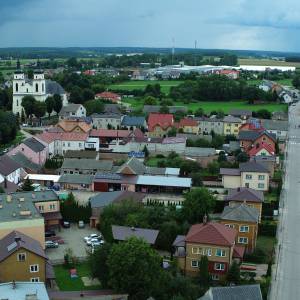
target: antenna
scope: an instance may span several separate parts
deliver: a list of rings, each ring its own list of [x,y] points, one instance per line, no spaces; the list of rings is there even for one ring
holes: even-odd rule
[[[174,60],[175,48],[175,40],[173,36],[172,41],[172,66],[174,64]]]

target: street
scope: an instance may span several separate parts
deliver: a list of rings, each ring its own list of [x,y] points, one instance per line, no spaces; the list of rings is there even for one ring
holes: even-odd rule
[[[270,300],[289,300],[300,299],[300,240],[298,237],[298,229],[300,233],[300,128],[297,127],[300,125],[300,103],[295,106],[291,106],[289,113],[289,133],[287,143],[286,173],[282,192],[283,196],[280,205],[280,222],[278,232],[278,246],[276,256],[276,260],[278,264],[273,270],[273,277],[270,295]]]

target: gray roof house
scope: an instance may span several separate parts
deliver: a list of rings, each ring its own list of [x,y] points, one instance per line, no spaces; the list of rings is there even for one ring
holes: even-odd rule
[[[148,114],[152,113],[156,113],[160,112],[160,110],[161,106],[157,105],[144,105],[143,110],[144,113]],[[169,112],[170,113],[182,112],[186,113],[187,111],[187,107],[183,106],[168,106]]]
[[[146,122],[145,117],[135,116],[124,116],[122,120],[121,125],[123,127],[127,127],[129,130],[131,127],[135,129],[136,128],[146,127]]]
[[[146,241],[149,245],[154,245],[158,236],[159,232],[158,230],[147,229],[141,228],[130,227],[122,226],[112,225],[112,232],[114,240],[120,241],[124,241],[129,238],[134,237],[140,238]]]
[[[253,161],[248,161],[250,162],[241,163],[239,164],[239,168],[241,172],[261,172],[268,173],[269,171],[262,165]]]
[[[207,291],[205,295],[198,299],[199,300],[263,300],[259,284],[255,284],[253,285],[244,285],[236,286],[216,287],[212,287]]]
[[[236,109],[232,109],[231,111],[230,109],[229,115],[243,119],[249,119],[247,118],[252,117],[252,111],[248,110]]]
[[[241,203],[241,204],[233,206],[225,206],[220,218],[223,220],[241,221],[254,223],[258,223],[259,221],[259,212],[255,207],[251,207],[243,203]]]
[[[10,156],[11,159],[14,160],[17,164],[21,165],[24,170],[28,173],[38,173],[41,169],[42,167],[28,159],[23,153],[19,152],[18,152],[15,154]]]
[[[16,162],[7,155],[2,155],[4,156],[0,156],[0,176],[2,175],[3,177],[8,176],[17,170],[21,168],[21,166],[20,164]]]
[[[263,119],[262,121],[261,119],[262,126],[270,133],[276,136],[279,140],[283,141],[286,139],[288,131],[288,121],[273,120]]]
[[[227,201],[236,201],[245,202],[243,201],[250,202],[263,202],[264,200],[264,195],[262,191],[258,191],[250,188],[243,188],[242,187],[235,189],[231,189],[228,191],[228,195],[226,196],[224,200]]]
[[[82,117],[86,117],[86,110],[84,106],[80,104],[77,104],[71,103],[66,106],[62,107],[61,111],[59,113],[59,118],[62,119],[70,117],[77,117],[81,118]]]
[[[45,145],[38,141],[37,139],[33,138],[29,138],[23,141],[23,143],[33,151],[37,153],[40,152],[41,152],[46,148]]]

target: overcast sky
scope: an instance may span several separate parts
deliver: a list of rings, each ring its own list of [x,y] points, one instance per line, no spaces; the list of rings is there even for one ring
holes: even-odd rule
[[[0,47],[27,46],[133,46],[160,47],[171,47],[173,37],[175,41],[175,47],[193,47],[196,39],[200,48],[246,49],[269,50],[300,51],[300,0],[168,0],[0,0]]]

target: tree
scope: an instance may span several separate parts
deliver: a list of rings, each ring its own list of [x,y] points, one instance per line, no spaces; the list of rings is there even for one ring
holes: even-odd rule
[[[165,105],[164,105],[160,107],[160,113],[169,113],[169,107]]]
[[[109,272],[109,284],[116,291],[129,293],[131,299],[141,300],[142,299],[146,299],[151,296],[156,286],[159,282],[159,278],[161,273],[161,260],[155,249],[152,249],[144,240],[133,237],[124,242],[113,245],[108,258]]]
[[[33,191],[34,189],[32,185],[32,183],[30,179],[28,178],[26,178],[22,186],[22,190],[25,191]]]
[[[60,111],[62,107],[62,105],[63,105],[61,96],[58,94],[54,94],[53,98],[54,100],[54,104],[53,108],[54,110],[57,114],[57,116]]]
[[[177,129],[174,127],[172,127],[168,132],[168,137],[175,137],[177,132]]]
[[[249,161],[249,155],[245,152],[240,152],[237,156],[236,158],[237,162],[245,162]]]
[[[98,100],[89,100],[84,103],[84,107],[86,108],[87,114],[88,115],[90,115],[94,113],[100,113],[104,111],[104,103],[102,101]]]
[[[70,89],[70,93],[69,102],[77,104],[82,104],[84,102],[82,90],[79,86],[73,86],[71,90]]]
[[[66,62],[69,67],[74,68],[78,68],[80,65],[77,60],[77,58],[73,57],[70,58],[66,61],[68,62]]]
[[[54,104],[55,102],[53,97],[47,97],[47,99],[45,101],[46,106],[46,110],[48,114],[49,119],[52,112],[54,109]]]
[[[34,108],[34,114],[39,120],[45,115],[46,111],[46,104],[44,102],[36,101]]]
[[[198,108],[195,112],[195,116],[200,117],[202,117],[204,115],[204,111],[203,108]]]
[[[214,196],[205,188],[195,188],[185,195],[185,201],[183,202],[182,213],[184,217],[190,224],[201,223],[205,214],[207,215],[212,212],[212,211],[215,206],[216,200]]]
[[[94,99],[95,95],[93,91],[93,90],[87,88],[83,90],[82,95],[84,101],[86,101]]]
[[[272,114],[271,113],[271,112],[266,109],[261,109],[255,112],[253,112],[253,117],[255,117],[265,119],[271,119]]]
[[[208,267],[209,262],[207,257],[208,256],[205,255],[201,256],[201,259],[199,263],[199,276],[200,284],[204,286],[205,287],[209,287],[210,281],[210,276],[209,272]]]
[[[22,99],[22,105],[24,109],[26,116],[30,118],[34,113],[34,109],[36,102],[35,98],[32,96],[24,96]]]
[[[144,101],[144,105],[157,105],[157,102],[156,98],[155,98],[151,96],[147,96]]]
[[[240,269],[239,264],[235,261],[233,261],[232,265],[231,265],[227,275],[227,280],[230,284],[231,283],[239,284],[240,280]]]
[[[146,145],[145,144],[143,151],[145,155],[145,159],[146,158],[149,156],[149,151]]]

